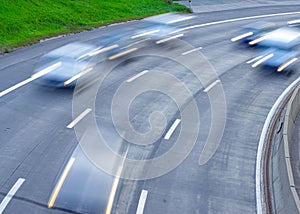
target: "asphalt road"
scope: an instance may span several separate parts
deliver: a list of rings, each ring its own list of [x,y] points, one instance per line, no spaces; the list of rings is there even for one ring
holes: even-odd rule
[[[198,81],[181,65],[170,60],[148,56],[125,64],[116,68],[104,84],[96,106],[96,120],[99,127],[106,132],[103,137],[113,139],[109,142],[121,142],[112,126],[109,114],[110,110],[109,105],[118,86],[126,80],[145,69],[163,71],[174,75],[180,80],[187,84],[199,106],[200,122],[200,131],[194,148],[182,164],[172,171],[160,177],[143,181],[120,180],[118,191],[119,195],[116,199],[113,210],[116,213],[136,213],[141,191],[145,189],[148,193],[144,213],[254,213],[256,209],[255,200],[255,169],[256,151],[262,126],[270,108],[280,94],[299,74],[299,68],[289,75],[279,74],[259,68],[254,70],[245,62],[257,53],[257,49],[246,49],[230,42],[230,38],[236,35],[240,26],[254,21],[249,19],[186,30],[183,40],[196,48],[202,47],[201,52],[214,68],[220,79],[225,93],[227,114],[224,134],[220,144],[210,160],[202,166],[198,164],[199,156],[203,150],[211,122],[211,111],[207,94],[202,90],[207,86]],[[75,205],[63,198],[65,185],[63,185],[62,193],[52,209],[48,209],[47,205],[57,179],[71,156],[82,157],[73,153],[78,144],[74,131],[65,127],[72,121],[72,106],[73,90],[68,90],[43,87],[30,83],[0,98],[1,117],[0,128],[1,135],[0,202],[4,199],[19,178],[25,178],[24,182],[5,209],[3,213],[42,213],[103,212],[113,178],[107,176],[105,181],[94,179],[97,174],[103,179],[101,172],[94,171],[91,181],[94,192],[91,194],[82,190],[83,182],[70,179],[78,173],[75,161],[73,176],[67,177],[66,184],[71,190],[77,189],[87,196],[96,195],[99,187],[99,204],[87,204],[88,197],[80,198]],[[0,57],[0,87],[1,91],[28,78],[40,56],[48,51],[67,43],[75,41],[90,41],[104,34],[119,33],[124,29],[129,30],[139,25],[139,20],[107,27],[51,40],[15,51]],[[145,122],[152,111],[159,110],[166,114],[167,125],[164,134],[178,117],[178,107],[163,94],[152,92],[136,99],[129,112],[132,118],[133,126],[142,132],[149,130],[149,123]],[[274,6],[261,8],[226,11],[222,12],[197,14],[196,18],[185,23],[183,27],[242,17],[292,11],[300,11],[300,7],[294,6],[278,7]],[[128,156],[139,159],[154,157],[164,153],[172,146],[179,134],[178,127],[168,141],[162,137],[144,150],[138,146],[130,147]],[[166,53],[170,52],[180,54],[184,52],[184,47],[172,44],[161,47],[155,47],[149,51]],[[282,25],[292,18],[297,18],[298,14],[274,17],[260,18]],[[158,82],[148,72],[144,84],[155,84],[162,87],[169,82]],[[104,186],[107,191],[102,192]],[[87,175],[83,170],[82,175]]]

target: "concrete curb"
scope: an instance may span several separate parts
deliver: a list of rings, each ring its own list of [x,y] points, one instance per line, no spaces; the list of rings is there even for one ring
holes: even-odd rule
[[[261,133],[260,140],[258,146],[256,162],[256,200],[257,212],[258,214],[267,213],[267,209],[270,209],[268,202],[266,195],[270,195],[265,191],[266,186],[265,182],[270,182],[265,180],[266,170],[270,171],[270,167],[266,165],[265,156],[267,151],[271,149],[267,148],[273,146],[268,144],[269,138],[275,136],[269,136],[272,131],[275,127],[274,123],[278,122],[276,116],[278,112],[282,111],[282,105],[287,98],[299,84],[300,78],[298,78],[284,91],[276,101],[269,113],[267,117]],[[277,144],[280,144],[282,138],[278,138]],[[278,151],[274,156],[278,155]],[[276,143],[270,142],[274,145]],[[286,212],[289,213],[294,213],[292,212]]]
[[[291,148],[290,143],[292,143],[292,136],[295,122],[297,117],[300,110],[300,86],[298,86],[294,92],[288,104],[287,110],[285,116],[283,135],[284,136],[283,141],[284,139],[284,148],[285,160],[288,176],[289,182],[289,186],[291,190],[293,198],[298,210],[298,213],[300,213],[300,202],[299,197],[297,193],[294,180],[294,176],[291,164],[291,160],[290,149]]]

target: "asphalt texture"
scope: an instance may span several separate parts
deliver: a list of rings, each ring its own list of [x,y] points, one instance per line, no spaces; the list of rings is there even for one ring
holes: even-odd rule
[[[115,69],[104,83],[103,88],[96,103],[96,121],[101,130],[105,130],[104,137],[110,140],[112,149],[120,140],[109,116],[112,99],[118,86],[131,77],[145,69],[163,71],[174,75],[188,86],[199,108],[200,120],[200,130],[194,147],[185,160],[177,167],[168,173],[156,178],[140,181],[120,180],[112,213],[135,213],[142,189],[149,192],[143,213],[252,213],[256,212],[255,195],[255,170],[256,152],[261,130],[268,112],[279,95],[291,82],[299,76],[299,67],[289,74],[280,74],[260,68],[254,69],[245,62],[259,52],[256,48],[251,49],[229,42],[231,38],[239,33],[239,27],[254,20],[244,20],[192,29],[186,32],[183,41],[196,48],[202,47],[201,52],[216,71],[222,84],[226,100],[226,124],[223,137],[212,157],[203,165],[198,165],[199,157],[205,145],[212,119],[209,98],[203,90],[207,85],[201,83],[183,66],[171,60],[147,56],[123,64]],[[19,177],[26,179],[4,211],[6,213],[97,213],[104,211],[113,178],[98,171],[81,172],[83,177],[89,173],[100,178],[90,180],[84,193],[84,182],[80,181],[80,166],[74,165],[74,173],[70,173],[54,208],[47,209],[48,201],[59,176],[70,158],[79,144],[74,131],[65,127],[72,121],[72,105],[73,91],[68,89],[49,88],[30,83],[0,98],[1,117],[0,126],[1,137],[0,146],[1,165],[0,170],[0,200],[1,202]],[[93,41],[103,34],[116,34],[133,29],[139,25],[140,21],[132,21],[124,24],[119,24],[90,31],[45,41],[38,44],[20,49],[0,57],[0,87],[1,91],[29,77],[40,56],[61,45],[76,41]],[[129,111],[133,127],[142,132],[149,130],[148,115],[157,109],[166,114],[167,123],[165,133],[179,115],[177,106],[163,94],[152,92],[136,99]],[[300,7],[294,6],[276,6],[196,14],[196,18],[184,23],[182,27],[235,18],[281,12],[299,11]],[[152,146],[142,147],[131,145],[128,151],[129,157],[135,159],[148,159],[166,153],[179,135],[179,128],[174,133],[168,141],[161,136]],[[183,47],[170,44],[152,48],[154,52],[171,53],[182,53]],[[288,20],[299,17],[297,15],[260,18],[283,26]],[[145,84],[164,86],[169,83],[151,78],[151,72],[146,77]],[[72,199],[67,193],[77,189],[87,197]],[[99,201],[99,204],[87,204],[90,200]],[[131,169],[133,174],[140,172]],[[87,105],[92,101],[87,98]],[[89,163],[87,168],[93,168]],[[84,102],[82,108],[87,107]],[[99,194],[97,199],[97,187]],[[94,196],[92,200],[89,196]]]

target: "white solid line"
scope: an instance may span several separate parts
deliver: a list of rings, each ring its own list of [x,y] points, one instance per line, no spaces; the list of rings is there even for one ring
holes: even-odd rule
[[[58,62],[54,64],[34,74],[29,78],[9,88],[1,92],[0,93],[0,97],[1,97],[11,92],[16,89],[25,85],[38,78],[39,78],[44,75],[52,71],[58,67],[61,66],[62,63],[60,62]]]
[[[210,90],[219,83],[220,83],[220,80],[217,80],[204,89],[204,92],[208,92]]]
[[[10,201],[21,186],[24,183],[25,179],[23,178],[19,178],[12,188],[10,190],[6,196],[3,200],[0,205],[0,214],[2,214],[4,210],[9,203]]]
[[[185,52],[180,55],[187,55],[188,54],[196,51],[202,49],[202,47],[198,47],[198,48],[193,49]]]
[[[164,139],[169,140],[171,136],[181,121],[180,119],[176,119],[174,123],[172,125],[169,130],[166,134],[164,138]]]
[[[25,85],[30,82],[34,80],[32,77],[29,78],[9,88],[5,90],[0,93],[0,97],[1,97],[9,93],[22,86]]]
[[[145,74],[149,72],[149,70],[145,70],[141,72],[127,80],[125,81],[128,83],[129,83],[140,77]]]
[[[93,110],[89,108],[88,108],[83,112],[75,119],[66,127],[70,129],[72,128],[81,120],[90,112]]]
[[[146,201],[148,193],[148,191],[146,190],[142,190],[139,201],[137,209],[136,214],[143,214]]]
[[[191,29],[197,28],[214,25],[227,23],[239,21],[254,19],[263,18],[279,16],[291,15],[300,14],[300,12],[289,12],[285,13],[280,13],[272,14],[262,15],[252,16],[240,18],[231,19],[219,21],[212,22],[196,25],[191,26],[180,29],[173,32],[174,33],[183,31]]]

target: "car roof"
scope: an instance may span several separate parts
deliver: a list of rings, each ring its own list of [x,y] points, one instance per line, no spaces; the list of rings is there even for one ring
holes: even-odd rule
[[[96,49],[96,47],[95,46],[83,43],[75,42],[76,43],[71,43],[58,48],[53,50],[46,54],[46,56],[57,57],[61,57],[66,56],[74,58],[78,58]]]
[[[283,27],[266,34],[264,41],[263,39],[260,45],[268,46],[272,47],[283,48],[287,48],[285,49],[291,48],[299,44],[300,42],[300,31],[298,30],[286,27]]]

